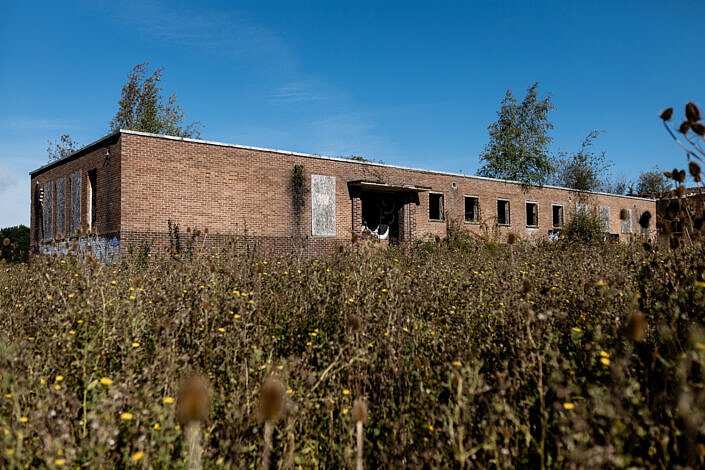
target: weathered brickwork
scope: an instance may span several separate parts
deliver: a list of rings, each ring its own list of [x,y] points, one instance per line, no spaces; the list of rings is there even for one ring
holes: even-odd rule
[[[399,206],[388,216],[395,221],[393,236],[401,240],[444,238],[451,224],[501,237],[513,232],[524,238],[545,238],[553,228],[553,205],[562,205],[566,222],[580,203],[609,220],[610,231],[624,241],[640,234],[638,218],[645,209],[655,215],[655,201],[596,193],[580,193],[560,188],[525,188],[516,183],[360,162],[136,133],[124,131],[108,137],[62,162],[32,173],[32,187],[66,177],[77,171],[81,174],[81,224],[86,225],[90,219],[88,170],[97,170],[97,234],[118,233],[122,251],[145,245],[168,246],[167,223],[179,224],[183,235],[186,227],[208,228],[212,244],[224,245],[233,241],[276,251],[298,249],[311,253],[328,250],[338,243],[349,244],[354,233],[362,231],[365,195],[393,191],[387,198]],[[295,164],[304,168],[304,196],[298,205],[292,193]],[[465,196],[479,198],[479,219],[472,222],[465,222]],[[497,226],[497,199],[509,200],[509,225]],[[32,243],[41,239],[41,213],[37,213],[33,196],[32,211]],[[632,215],[632,233],[621,233],[620,209],[628,209]],[[312,175],[330,177],[325,190],[314,188],[317,195],[311,196]],[[440,216],[432,220],[430,209],[431,193],[440,194]],[[526,202],[538,205],[528,211],[536,216],[537,224],[528,225]],[[318,197],[314,213],[323,215],[322,220],[312,222],[312,197]]]

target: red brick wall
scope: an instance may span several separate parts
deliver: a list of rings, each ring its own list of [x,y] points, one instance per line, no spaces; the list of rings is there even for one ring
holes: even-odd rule
[[[479,196],[481,218],[502,237],[511,231],[523,237],[546,237],[552,226],[552,203],[564,204],[564,215],[567,222],[581,195],[568,190],[549,188],[523,190],[521,185],[462,176],[446,175],[349,162],[131,134],[122,134],[121,224],[122,242],[136,242],[159,234],[163,240],[169,219],[180,225],[183,233],[186,227],[208,228],[211,234],[244,235],[246,226],[248,236],[259,237],[268,245],[280,247],[293,245],[297,230],[290,185],[295,164],[305,165],[306,187],[310,187],[310,174],[336,176],[336,234],[335,238],[311,237],[311,219],[310,194],[306,196],[301,216],[300,232],[313,250],[335,242],[349,243],[353,229],[358,229],[360,221],[354,210],[347,181],[368,180],[429,187],[444,194],[446,221],[429,221],[428,192],[419,193],[419,205],[409,211],[414,214],[413,229],[416,239],[447,235],[447,221],[455,220],[470,230],[481,231],[483,225],[464,223],[464,195]],[[626,240],[630,236],[621,234],[619,214],[621,208],[631,208],[633,213],[632,231],[639,234],[639,211],[648,210],[655,215],[655,202],[611,195],[584,194],[591,209],[602,204],[611,208],[611,231]],[[510,199],[511,226],[495,228],[496,198]],[[539,225],[537,229],[526,228],[525,201],[539,202]]]
[[[81,170],[81,226],[88,226],[90,214],[88,213],[89,203],[88,197],[89,193],[88,171],[95,169],[97,182],[96,199],[96,233],[110,236],[120,231],[120,196],[121,190],[120,177],[121,173],[120,142],[119,136],[115,136],[92,148],[88,148],[85,152],[47,169],[36,173],[31,177],[30,238],[31,248],[36,249],[38,242],[42,237],[40,220],[35,193],[37,186],[41,187],[48,182],[55,182],[58,178],[65,176],[67,183],[65,216],[67,231],[69,226],[70,209],[68,181],[71,173]],[[56,209],[53,213],[52,225],[56,235]],[[106,152],[109,148],[111,157],[106,160]],[[64,236],[73,235],[64,233]]]

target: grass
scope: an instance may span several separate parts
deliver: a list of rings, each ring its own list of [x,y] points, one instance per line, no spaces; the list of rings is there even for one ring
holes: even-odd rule
[[[703,246],[655,250],[638,244],[538,244],[491,245],[459,239],[437,243],[340,250],[322,258],[268,257],[224,251],[199,252],[178,260],[153,254],[108,266],[68,258],[62,261],[36,258],[25,264],[0,264],[0,468],[111,467],[186,468],[187,447],[176,411],[180,381],[196,372],[209,381],[208,411],[201,438],[203,468],[257,468],[262,462],[265,423],[258,391],[267,378],[276,377],[285,391],[280,417],[272,421],[272,468],[352,468],[356,463],[357,427],[351,415],[356,399],[366,402],[363,458],[366,468],[563,467],[667,467],[704,464],[705,366]]]

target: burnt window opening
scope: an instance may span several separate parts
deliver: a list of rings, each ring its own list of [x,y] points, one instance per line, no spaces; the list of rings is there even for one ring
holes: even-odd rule
[[[477,197],[465,196],[465,222],[479,222],[479,198]]]
[[[632,233],[632,209],[621,209],[620,213],[621,225],[621,233],[625,234]]]
[[[558,205],[554,205],[552,206],[553,218],[553,227],[561,227],[564,223],[564,221],[563,206]]]
[[[94,228],[96,224],[97,217],[96,212],[96,208],[97,180],[96,169],[88,171],[89,193],[88,200],[90,204],[88,214],[89,212],[89,227]]]
[[[538,203],[526,202],[526,225],[532,227],[536,227],[539,225],[538,220]]]
[[[443,220],[443,194],[433,193],[429,193],[429,219],[438,221]]]
[[[510,201],[504,200],[497,200],[497,221],[498,225],[510,225]]]

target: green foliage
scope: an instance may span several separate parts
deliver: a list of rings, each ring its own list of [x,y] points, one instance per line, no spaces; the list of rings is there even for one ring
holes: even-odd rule
[[[672,184],[665,176],[662,170],[656,167],[652,170],[644,171],[639,175],[636,185],[636,192],[639,196],[656,198],[660,197],[672,189]]]
[[[0,229],[0,259],[9,262],[26,262],[29,258],[30,230],[27,226],[19,225]]]
[[[510,89],[507,91],[498,114],[498,120],[489,126],[490,140],[479,157],[484,164],[477,173],[481,176],[506,179],[519,181],[529,185],[541,185],[547,181],[553,170],[548,152],[552,138],[548,135],[553,126],[548,119],[548,113],[556,107],[552,103],[550,94],[540,99],[537,92],[538,82],[527,88],[527,94],[521,103],[517,102]]]
[[[370,410],[364,429],[365,468],[651,468],[701,467],[705,405],[698,392],[705,387],[705,286],[702,244],[670,250],[645,250],[638,244],[517,244],[492,250],[458,236],[450,243],[401,245],[380,249],[342,249],[322,258],[246,256],[236,251],[194,248],[193,258],[177,260],[154,252],[145,264],[126,259],[114,267],[67,258],[62,262],[46,257],[0,270],[0,428],[0,468],[55,468],[57,459],[65,459],[65,468],[124,468],[142,451],[137,467],[184,468],[186,449],[174,408],[180,379],[195,369],[210,381],[210,407],[203,442],[205,468],[258,468],[264,439],[258,412],[258,389],[266,378],[276,373],[287,392],[286,416],[275,425],[273,444],[273,462],[296,462],[303,467],[346,468],[354,456],[352,402],[365,396]],[[646,320],[642,332],[634,318]]]
[[[608,180],[607,171],[613,164],[606,159],[605,152],[595,154],[592,150],[595,140],[602,131],[594,130],[587,135],[578,151],[572,154],[561,151],[554,160],[555,173],[553,179],[555,184],[580,191],[597,191],[605,187]],[[614,188],[619,191],[623,188]]]
[[[593,211],[577,210],[571,217],[568,223],[562,228],[561,233],[565,240],[586,243],[603,241],[605,238],[605,232],[598,214]]]
[[[80,149],[80,144],[72,139],[67,133],[60,136],[59,141],[48,141],[47,153],[49,162],[55,161],[64,158]]]
[[[157,68],[151,75],[147,76],[148,63],[143,63],[135,66],[128,75],[128,80],[122,88],[121,98],[118,102],[118,110],[109,125],[112,133],[120,129],[126,129],[151,133],[186,137],[199,138],[201,123],[195,122],[183,127],[184,115],[183,110],[176,104],[176,95],[172,94],[166,99],[161,95],[162,90],[159,84],[163,68]]]

